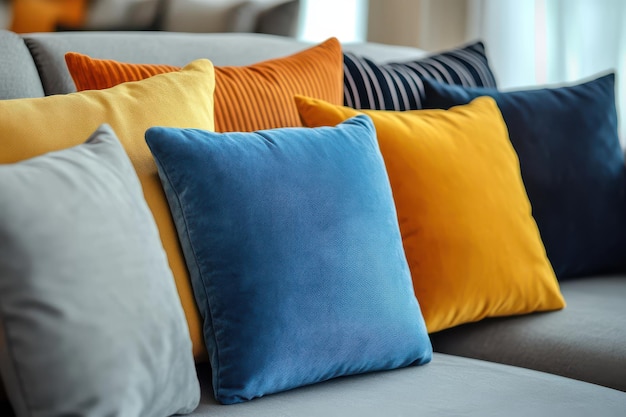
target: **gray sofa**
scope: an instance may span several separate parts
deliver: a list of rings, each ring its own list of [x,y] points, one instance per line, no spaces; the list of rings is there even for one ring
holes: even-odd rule
[[[287,36],[295,36],[298,29],[300,4],[298,0],[258,0],[254,1],[232,0],[215,2],[211,1],[185,0],[94,0],[89,2],[84,24],[79,28],[64,28],[72,30],[107,31],[118,30],[157,30],[205,33],[220,32],[240,32],[263,33]],[[0,28],[9,29],[11,24],[11,1],[0,1]]]
[[[203,400],[192,416],[423,416],[559,416],[626,416],[626,272],[620,275],[584,277],[561,282],[561,289],[568,304],[562,311],[507,318],[489,319],[430,335],[435,353],[432,362],[424,366],[342,378],[230,406],[219,405],[212,397],[210,371],[207,364],[197,364]],[[0,30],[0,100],[70,93],[76,90],[65,65],[64,52],[71,51],[128,62],[182,65],[196,58],[208,58],[216,65],[243,65],[296,52],[308,45],[293,39],[269,35],[251,34],[108,33],[95,32],[17,35]],[[366,43],[345,45],[343,49],[379,61],[404,60],[423,56],[424,52],[417,49]]]

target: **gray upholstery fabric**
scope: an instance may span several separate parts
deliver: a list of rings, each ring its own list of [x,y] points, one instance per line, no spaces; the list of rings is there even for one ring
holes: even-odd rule
[[[431,335],[434,349],[441,352],[498,362],[549,372],[626,391],[626,275],[583,278],[561,282],[561,289],[568,306],[561,311],[516,317],[493,319],[458,327]]]
[[[18,35],[8,31],[0,30],[0,51],[2,51],[0,61],[0,99],[8,99],[34,97],[42,97],[44,93],[39,77],[36,66],[34,64],[33,59],[23,41]]]
[[[348,377],[313,385],[235,405],[218,405],[212,397],[209,370],[203,368],[198,371],[203,391],[200,407],[190,416],[197,417],[374,417],[392,416],[396,417],[437,416],[494,417],[554,417],[623,416],[626,409],[626,394],[594,385],[539,372],[497,364],[436,353],[431,363],[420,367],[411,367],[393,371]]]
[[[18,415],[39,417],[67,415],[104,416],[159,416],[192,411],[199,402],[200,389],[194,365],[188,328],[156,226],[131,162],[109,126],[103,125],[84,144],[17,163],[0,165],[0,369],[10,399]]]
[[[65,64],[64,54],[69,51],[84,53],[95,58],[113,59],[124,62],[166,64],[182,66],[197,58],[208,58],[216,65],[244,65],[279,56],[294,53],[309,45],[292,39],[277,36],[248,34],[190,34],[163,32],[89,32],[83,33],[33,34],[25,35],[25,40],[42,75],[42,81],[46,95],[73,92],[75,88]]]
[[[272,35],[254,34],[189,34],[165,32],[75,32],[71,33],[39,34],[23,35],[42,76],[42,81],[46,95],[74,92],[75,87],[64,62],[64,54],[69,51],[84,53],[95,58],[112,59],[124,62],[166,64],[182,66],[195,59],[208,58],[216,65],[246,65],[269,59],[292,54],[312,45],[307,43],[290,38]],[[380,57],[380,60],[408,59],[423,56],[423,52],[418,49],[406,47],[395,47],[371,43],[346,45],[343,49],[367,56]]]

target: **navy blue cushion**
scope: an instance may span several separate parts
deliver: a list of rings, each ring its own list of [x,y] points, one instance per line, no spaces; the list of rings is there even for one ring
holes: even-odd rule
[[[413,288],[403,248],[390,186],[371,120],[366,116],[358,116],[336,127],[280,129],[253,133],[215,133],[193,129],[150,128],[145,137],[155,157],[190,272],[194,294],[204,321],[203,330],[212,368],[214,393],[220,403],[234,403],[343,375],[422,364],[431,360],[431,346]]]
[[[386,63],[377,63],[365,57],[361,57],[351,53],[344,53],[344,105],[358,109],[397,110],[400,111],[421,109],[424,91],[423,79],[433,79],[444,83],[475,87],[497,87],[495,78],[488,61],[483,42],[476,42],[465,46],[442,52],[414,61]]]
[[[483,88],[465,88],[427,81],[425,85],[426,98],[424,107],[446,109],[452,106],[466,103],[479,96],[488,95],[496,100],[509,130],[510,139],[519,157],[523,179],[548,256],[558,277],[563,278],[623,269],[626,264],[626,171],[624,165],[624,156],[619,144],[614,86],[615,74],[608,74],[588,82],[565,87],[506,92]]]

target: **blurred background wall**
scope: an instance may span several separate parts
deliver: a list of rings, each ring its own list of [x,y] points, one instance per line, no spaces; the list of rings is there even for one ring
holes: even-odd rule
[[[0,0],[2,7],[0,11],[0,22],[2,26],[19,33],[61,30],[159,30],[193,32],[261,32],[293,37],[298,33],[300,4],[299,0],[54,0]]]
[[[626,68],[626,1],[622,0],[0,0],[0,27],[22,32],[48,30],[164,30],[194,32],[256,32],[298,37],[309,42],[318,42],[335,35],[343,42],[368,41],[417,47],[429,51],[439,51],[479,39],[484,41],[491,64],[502,89],[522,88],[545,84],[559,84],[577,81],[601,72],[613,70],[617,72],[618,105],[622,121],[626,119],[626,82],[622,81]],[[626,127],[621,124],[622,137],[626,141]]]

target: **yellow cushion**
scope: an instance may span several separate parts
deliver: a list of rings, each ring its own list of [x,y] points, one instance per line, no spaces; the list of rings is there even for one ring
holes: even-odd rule
[[[102,123],[110,123],[128,153],[141,181],[146,200],[155,218],[176,282],[188,323],[196,359],[206,356],[202,335],[201,322],[193,296],[187,271],[167,202],[157,174],[156,165],[144,139],[144,133],[151,126],[185,127],[212,130],[214,126],[213,113],[214,69],[209,60],[199,60],[191,63],[179,71],[160,75],[141,81],[123,84],[109,89],[31,99],[0,100],[0,148],[0,163],[12,163],[51,151],[69,147],[81,143]]]
[[[518,159],[510,143],[505,123],[494,100],[486,97],[479,98],[467,105],[446,110],[424,110],[400,112],[371,110],[361,111],[299,96],[296,101],[303,123],[308,126],[334,125],[361,112],[373,118],[392,188],[405,250],[411,271],[415,292],[421,306],[429,333],[485,318],[559,309],[565,306],[554,272],[546,256],[521,177]]]

